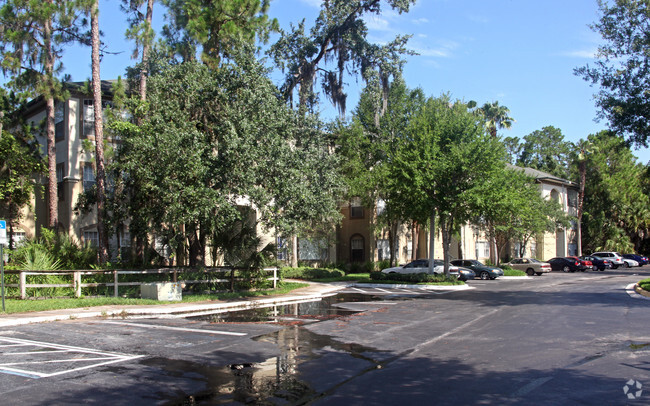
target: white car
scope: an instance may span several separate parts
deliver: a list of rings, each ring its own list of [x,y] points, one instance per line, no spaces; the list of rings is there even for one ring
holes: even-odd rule
[[[408,274],[413,273],[429,273],[429,259],[418,259],[405,265],[383,269],[381,272],[389,274],[394,273]],[[460,280],[473,279],[475,275],[473,271],[464,268],[460,268],[456,266],[450,265],[449,270],[451,276],[455,276]],[[436,274],[444,274],[444,264],[442,260],[435,259],[434,262],[433,272]]]
[[[620,266],[625,266],[623,267],[630,266],[623,259],[619,253],[615,252],[595,252],[590,255],[609,260],[612,262],[612,269],[616,269]]]
[[[624,260],[624,264],[623,266],[627,268],[630,267],[635,267],[640,266],[639,262],[635,260],[626,258],[622,258],[623,262]]]

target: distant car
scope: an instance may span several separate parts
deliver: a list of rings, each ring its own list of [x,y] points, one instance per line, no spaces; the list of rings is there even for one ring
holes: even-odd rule
[[[640,266],[640,263],[635,260],[623,257],[624,265],[622,265],[626,268],[632,267],[636,267]]]
[[[619,253],[615,252],[603,251],[598,251],[600,252],[595,252],[590,255],[610,260],[612,264],[613,269],[617,269],[620,266],[625,266],[625,262]]]
[[[611,261],[607,259],[594,256],[584,256],[580,258],[586,260],[593,262],[592,263],[592,269],[595,271],[603,271],[606,269],[611,269],[612,265]]]
[[[540,276],[544,273],[551,272],[551,265],[545,262],[540,261],[536,259],[530,258],[515,258],[509,262],[502,265],[506,265],[518,270],[524,271],[529,276],[537,275]]]
[[[634,260],[638,262],[639,262],[640,266],[646,265],[650,262],[649,258],[645,256],[636,254],[623,254],[622,256],[625,260],[625,258]]]
[[[457,260],[452,260],[451,263],[453,265],[470,269],[479,277],[484,280],[491,279],[493,280],[504,274],[503,270],[500,268],[491,266],[487,266],[477,260],[459,259]]]
[[[580,271],[585,271],[586,267],[582,264],[580,260],[564,257],[556,257],[546,261],[550,264],[553,271],[573,272]]]
[[[391,273],[399,273],[403,274],[416,273],[429,273],[429,259],[418,259],[405,265],[383,269],[381,272],[390,274]],[[460,269],[455,266],[450,266],[449,271],[451,276],[454,276],[460,280],[465,281],[470,279],[474,279],[475,276],[473,271],[466,269]],[[444,274],[444,262],[440,260],[434,260],[433,274]]]
[[[585,270],[592,270],[593,268],[593,264],[591,260],[589,260],[577,257],[578,256],[568,256],[565,258],[574,259],[580,261]]]

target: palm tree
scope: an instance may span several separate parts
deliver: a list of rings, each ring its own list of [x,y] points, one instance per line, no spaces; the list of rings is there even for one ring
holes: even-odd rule
[[[581,231],[581,221],[583,213],[585,192],[586,172],[586,167],[588,156],[596,151],[597,147],[590,141],[581,139],[576,145],[576,149],[578,150],[577,159],[579,174],[579,188],[577,210],[578,236],[578,255],[582,256]]]
[[[497,137],[497,129],[503,129],[501,128],[509,129],[515,120],[509,116],[510,112],[507,107],[499,105],[498,101],[490,103],[485,103],[482,107],[478,109],[479,113],[485,118],[487,129],[493,137]]]

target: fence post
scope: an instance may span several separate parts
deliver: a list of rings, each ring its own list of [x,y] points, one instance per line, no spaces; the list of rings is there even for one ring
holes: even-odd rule
[[[114,270],[114,297],[118,297],[119,294],[118,289],[118,270]]]
[[[76,270],[73,274],[73,283],[75,290],[75,297],[79,298],[81,295],[81,272]]]
[[[276,289],[277,287],[277,267],[273,267],[273,289]]]
[[[25,271],[20,271],[20,279],[19,283],[20,287],[20,296],[22,300],[26,299],[26,275]]]
[[[234,292],[234,288],[235,274],[235,269],[234,266],[231,270],[230,292]]]

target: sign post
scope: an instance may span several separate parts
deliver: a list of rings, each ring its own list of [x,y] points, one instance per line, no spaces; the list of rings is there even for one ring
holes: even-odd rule
[[[2,311],[4,312],[6,311],[5,306],[5,289],[4,266],[4,253],[3,249],[7,241],[6,228],[6,220],[0,220],[0,279],[2,302]]]

